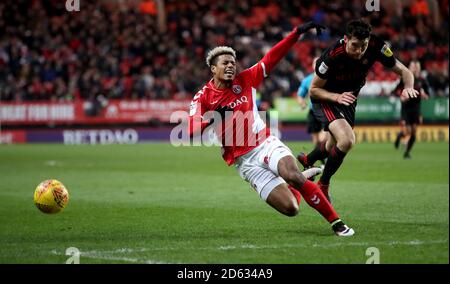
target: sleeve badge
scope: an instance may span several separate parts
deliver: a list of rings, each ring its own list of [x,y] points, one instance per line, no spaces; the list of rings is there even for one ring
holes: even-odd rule
[[[381,52],[387,57],[389,57],[393,56],[393,53],[387,44],[386,44],[382,47]]]
[[[321,65],[320,65],[318,70],[320,73],[325,75],[328,70],[328,66],[323,62],[322,61]]]

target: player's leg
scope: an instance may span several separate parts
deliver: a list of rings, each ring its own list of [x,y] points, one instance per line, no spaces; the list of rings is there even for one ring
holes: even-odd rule
[[[409,138],[407,142],[406,151],[405,149],[404,158],[406,159],[411,159],[410,152],[416,140],[416,134],[418,125],[416,123],[412,123],[409,127]]]
[[[301,198],[299,191],[291,187],[280,177],[274,174],[271,170],[266,168],[266,166],[262,167],[254,164],[244,172],[243,176],[252,186],[263,200],[279,212],[287,216],[293,216],[297,215]],[[304,173],[308,175],[315,170],[314,169],[309,169]],[[319,172],[313,173],[311,174],[317,174],[321,172],[319,168]]]
[[[331,205],[318,187],[313,183],[309,181],[303,176],[298,167],[293,157],[289,156],[285,156],[279,160],[278,165],[278,172],[281,177],[294,189],[298,190],[302,195],[307,203],[312,207],[316,209],[326,219],[330,222],[338,219],[338,215],[334,210]]]
[[[326,219],[330,222],[335,221],[339,217],[316,184],[306,179],[306,178],[299,169],[295,160],[290,151],[283,143],[279,142],[278,145],[274,145],[272,149],[270,150],[271,154],[268,161],[268,167],[274,174],[279,176],[288,183],[291,189],[299,191],[309,205],[317,210]]]
[[[259,185],[263,185],[260,191],[260,195],[263,200],[265,200],[268,204],[281,213],[287,216],[295,216],[298,214],[299,206],[301,199],[301,195],[299,191],[289,185],[281,178],[275,175],[270,169],[265,169],[259,172],[258,179],[253,182],[258,192]],[[307,175],[314,169],[309,169],[308,172],[303,172],[302,175]],[[265,181],[269,179],[268,177],[270,176],[271,180],[268,182]]]
[[[274,152],[273,159],[278,161],[276,171],[289,185],[289,189],[293,192],[296,190],[301,193],[307,204],[319,212],[332,226],[333,231],[340,236],[350,236],[354,234],[354,231],[343,223],[331,204],[316,184],[306,179],[300,171],[294,158],[291,154],[283,157]],[[274,172],[273,165],[270,169]]]
[[[321,129],[319,133],[318,134],[318,140],[319,142],[326,141],[328,138],[328,132],[327,132],[322,129]]]
[[[329,150],[333,146],[334,140],[327,139],[330,137],[325,136],[325,139],[318,139],[318,143],[316,144],[314,149],[308,154],[302,153],[302,152],[297,155],[297,159],[302,165],[305,168],[311,167],[316,161],[321,160],[325,160],[329,154]],[[314,131],[318,133],[322,130],[322,133],[325,125],[325,129],[329,122],[321,106],[314,106],[314,111],[310,111],[309,117],[310,119],[311,127],[314,127]]]
[[[279,211],[293,214],[297,209],[293,205],[293,195],[295,198],[295,192],[300,193],[308,204],[315,209],[328,221],[332,224],[333,231],[339,236],[350,236],[354,234],[354,231],[343,223],[331,205],[316,184],[308,180],[305,176],[310,174],[306,172],[319,168],[314,168],[304,171],[305,175],[300,171],[293,155],[289,148],[285,145],[276,137],[270,136],[265,142],[260,153],[258,153],[258,160],[260,165],[268,169],[270,173],[276,176],[279,180],[275,179],[272,185],[261,190],[260,196]],[[258,174],[257,184],[253,183],[258,189],[258,184],[264,184],[263,175]],[[282,183],[278,180],[288,183],[288,188],[291,193],[290,195],[284,186],[278,187],[276,191],[273,190]]]
[[[319,181],[319,185],[324,192],[329,198],[328,189],[331,177],[334,175],[341,165],[346,155],[350,150],[353,146],[355,142],[355,135],[352,128],[348,122],[344,119],[339,119],[332,121],[329,125],[329,130],[336,142],[329,151],[331,155],[329,155],[322,175]]]
[[[268,168],[272,157],[278,157],[272,153],[281,146],[284,146],[283,151],[284,155],[290,154],[289,149],[282,144],[277,137],[270,136],[261,146],[246,154],[236,159],[236,168],[240,176],[251,185],[252,188],[257,192],[261,199],[265,201],[274,208],[281,213],[288,216],[295,216],[298,212],[298,206],[301,200],[300,193],[296,190],[290,189],[283,179]],[[310,168],[303,173],[307,176],[317,175],[321,173],[321,169],[317,168]]]
[[[315,145],[317,145],[319,141],[319,133],[315,132],[313,132],[312,134],[311,132],[312,143]]]
[[[289,189],[288,184],[284,183],[281,183],[271,190],[269,195],[266,200],[267,203],[279,212],[287,216],[295,216],[298,214],[300,201],[301,201],[301,196],[297,191]]]
[[[302,165],[302,166],[306,169],[313,166],[316,161],[320,160],[324,160],[329,156],[329,152],[327,150],[327,143],[329,148],[332,147],[334,141],[331,139],[327,139],[327,141],[322,141],[316,144],[314,148],[311,152],[307,154],[303,152],[301,152],[297,155],[297,159]]]
[[[312,141],[314,145],[317,145],[320,141],[321,143],[320,137],[321,139],[320,135],[322,128],[321,122],[316,119],[312,110],[310,110],[308,114],[308,133],[310,133],[312,137]]]
[[[322,129],[321,129],[318,134],[318,144],[322,142],[327,141],[329,139],[328,136],[330,136],[328,132],[327,132]],[[329,144],[329,148],[327,149],[331,149],[332,145],[330,144],[335,143],[335,142],[334,138],[330,138],[330,140],[328,144]],[[320,159],[320,160],[322,164],[322,168],[324,167],[327,158],[322,158],[324,159]]]
[[[311,134],[313,144],[317,147],[319,143],[319,132],[318,132],[313,129],[309,127],[310,130],[307,132]],[[300,161],[304,161],[306,155],[302,152],[300,152],[297,157],[298,160]],[[310,169],[312,167],[305,164],[302,164],[304,168],[304,170]],[[313,178],[309,178],[310,181],[314,181],[314,176]],[[324,164],[323,161],[322,164]]]
[[[402,138],[404,138],[406,135],[406,122],[403,118],[400,122],[400,130],[397,134],[397,136],[394,143],[395,148],[398,149]]]

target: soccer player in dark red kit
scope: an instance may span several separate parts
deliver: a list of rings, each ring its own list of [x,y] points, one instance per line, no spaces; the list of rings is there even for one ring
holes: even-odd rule
[[[318,173],[316,172],[301,172],[291,151],[277,137],[270,135],[270,129],[260,117],[256,104],[256,89],[264,79],[268,76],[275,66],[298,40],[300,35],[314,28],[318,34],[325,27],[309,22],[294,29],[291,33],[278,43],[255,65],[239,73],[236,69],[236,53],[231,47],[220,46],[213,49],[207,55],[206,62],[212,73],[213,77],[194,97],[190,107],[189,122],[188,128],[191,138],[199,135],[212,124],[222,145],[222,157],[228,165],[234,165],[242,178],[248,182],[264,201],[281,213],[288,216],[294,216],[298,213],[301,196],[330,223],[333,231],[339,236],[350,236],[354,234],[354,230],[343,223],[332,206],[315,183],[306,179]],[[208,113],[214,112],[214,119],[208,119]],[[320,173],[320,169],[312,168]]]
[[[318,185],[330,201],[329,190],[330,179],[340,167],[346,155],[355,144],[355,135],[353,130],[355,118],[355,110],[360,89],[365,85],[365,80],[369,70],[375,62],[379,62],[399,75],[404,83],[404,87],[401,93],[402,98],[416,98],[418,93],[414,88],[414,77],[411,71],[395,58],[388,45],[380,38],[371,34],[371,26],[363,20],[353,20],[347,24],[345,36],[323,52],[316,64],[315,73],[310,89],[310,95],[313,105],[314,114],[322,123],[325,130],[330,132],[327,141],[320,143],[309,155],[301,153],[296,157],[305,168],[311,167],[318,160],[328,158]]]
[[[401,130],[397,135],[394,145],[398,150],[401,139],[408,136],[406,147],[403,157],[406,159],[411,159],[410,152],[415,142],[418,125],[421,124],[422,117],[421,116],[421,99],[429,99],[429,86],[425,78],[421,78],[421,66],[419,61],[410,61],[409,68],[414,75],[415,80],[414,87],[421,94],[415,98],[409,99],[400,96],[401,91],[404,85],[402,80],[393,92],[397,95],[399,95],[402,101],[401,110],[401,118],[400,122]]]

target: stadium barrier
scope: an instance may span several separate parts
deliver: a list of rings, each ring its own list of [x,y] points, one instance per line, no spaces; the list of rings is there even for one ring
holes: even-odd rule
[[[356,123],[388,123],[397,122],[400,118],[401,105],[400,100],[393,97],[385,97],[365,98],[359,98],[356,110]],[[424,122],[431,123],[448,123],[449,115],[449,98],[431,98],[427,100],[422,100],[421,109]],[[309,109],[302,110],[299,106],[295,98],[279,98],[275,100],[275,108],[279,113],[279,119],[283,122],[305,122]]]
[[[88,125],[105,124],[147,123],[151,121],[158,121],[164,123],[169,122],[171,114],[176,111],[181,110],[188,111],[191,100],[109,100],[102,102],[81,101],[67,102],[52,102],[48,101],[20,103],[8,103],[4,102],[0,103],[0,121],[2,125],[20,126],[41,125],[57,125],[84,124]]]
[[[394,142],[397,135],[400,129],[398,126],[356,126],[354,130],[355,130],[356,141],[359,143],[362,142]],[[416,137],[418,142],[449,142],[449,130],[448,126],[434,125],[420,125],[418,129]]]
[[[79,145],[83,144],[96,145],[125,144],[135,144],[140,142],[161,141],[169,141],[171,128],[141,128],[137,127],[119,128],[106,128],[88,129],[49,129],[45,130],[41,129],[17,130],[6,130],[0,131],[0,144],[6,144],[29,143],[53,143],[69,145]]]
[[[4,130],[0,131],[0,144],[35,143],[55,143],[69,145],[78,145],[83,144],[98,145],[121,144],[132,144],[150,142],[169,142],[171,132],[173,128],[169,127],[103,127],[105,128],[87,129],[38,129],[16,130]],[[355,129],[356,138],[359,143],[364,142],[393,142],[400,127],[390,126],[357,126]],[[448,126],[437,125],[433,126],[419,126],[417,138],[418,142],[449,142],[449,131]],[[280,128],[281,134],[281,139],[285,141],[310,141],[310,136],[307,132],[305,126],[289,126]]]
[[[0,125],[15,126],[46,125],[105,125],[143,123],[154,121],[162,123],[169,123],[171,114],[176,111],[188,111],[191,100],[110,100],[96,103],[88,101],[62,102],[52,102],[48,101],[38,102],[15,103],[0,102]],[[400,117],[400,100],[392,98],[361,98],[358,102],[357,108],[356,123],[383,123],[387,124],[397,122]],[[431,123],[448,123],[449,115],[449,98],[433,98],[422,102],[422,111],[424,122]],[[308,110],[302,110],[294,98],[277,98],[275,102],[275,109],[281,122],[306,122]]]

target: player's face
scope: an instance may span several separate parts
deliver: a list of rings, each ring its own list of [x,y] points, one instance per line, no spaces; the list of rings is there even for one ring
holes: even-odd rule
[[[224,54],[219,56],[217,60],[217,64],[212,66],[211,70],[213,73],[214,77],[222,81],[230,81],[234,80],[236,73],[236,63],[235,58],[231,55],[227,54]]]
[[[367,49],[369,41],[369,38],[362,40],[359,39],[355,37],[345,37],[346,47],[346,52],[348,56],[354,59],[361,59],[365,53]]]

